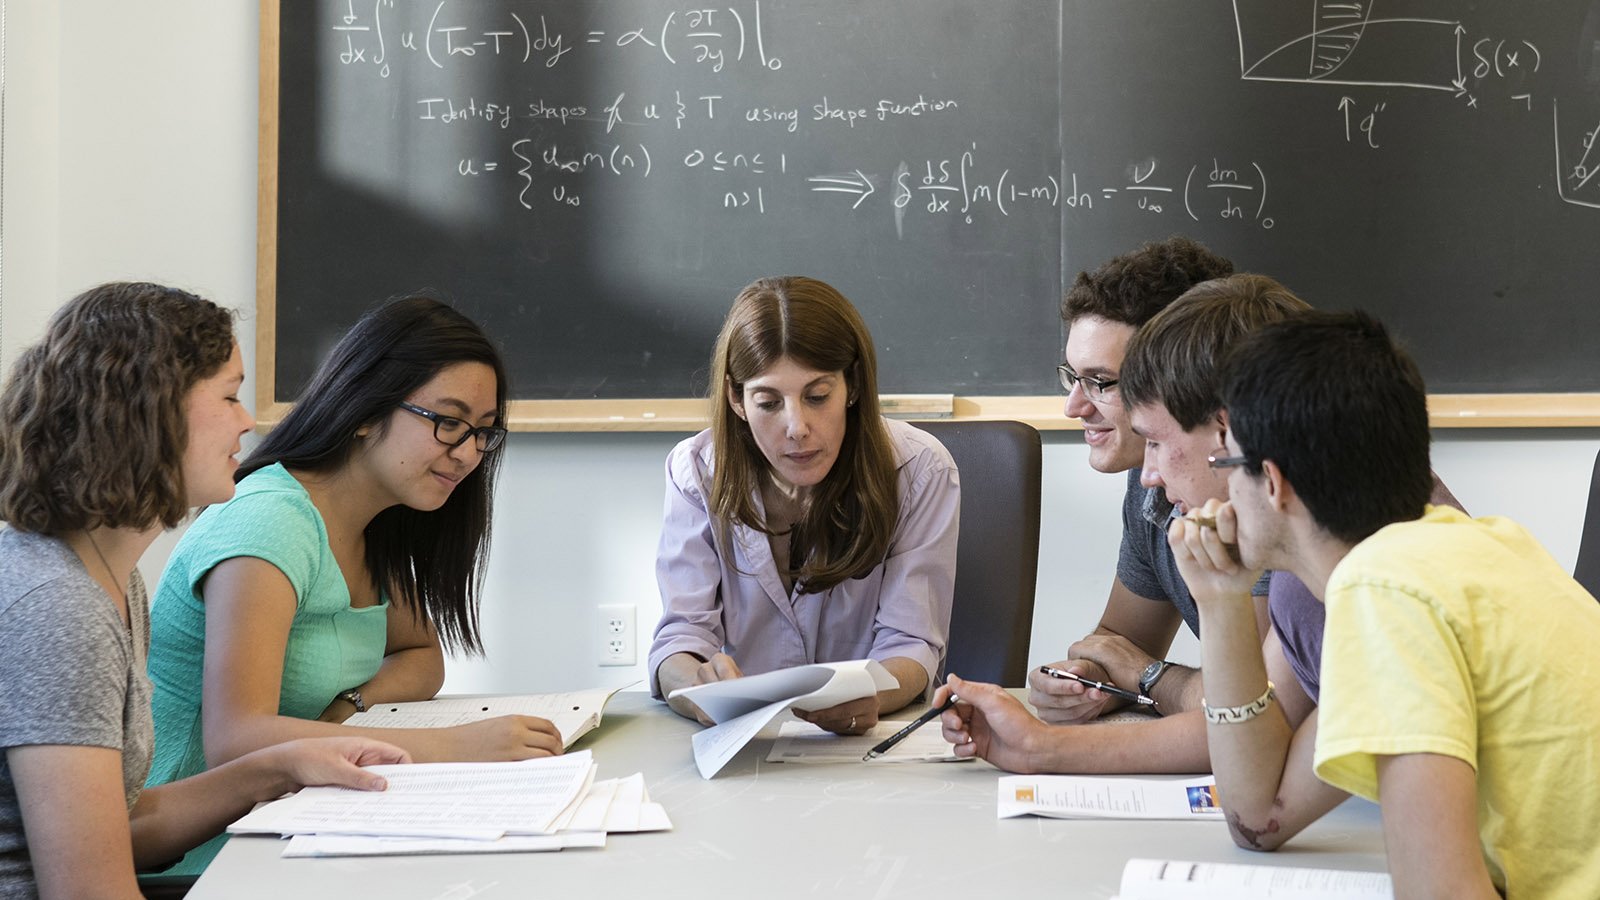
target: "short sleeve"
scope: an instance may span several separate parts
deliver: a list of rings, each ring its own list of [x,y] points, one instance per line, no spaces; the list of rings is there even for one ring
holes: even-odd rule
[[[1323,646],[1319,725],[1315,756],[1316,774],[1329,784],[1376,801],[1377,797],[1376,756],[1431,753],[1460,759],[1477,768],[1477,725],[1470,671],[1459,634],[1441,608],[1428,597],[1378,581],[1353,581],[1329,593]]]
[[[0,717],[0,747],[46,744],[92,746],[123,750],[130,673],[133,668],[131,640],[120,617],[104,596],[90,596],[65,578],[52,579],[19,598],[0,615],[0,629],[6,637],[0,652],[0,684],[5,685],[6,713]]]
[[[177,554],[184,566],[183,575],[188,591],[198,599],[198,589],[211,570],[224,561],[240,557],[260,558],[282,571],[295,590],[297,607],[303,611],[318,592],[310,591],[321,568],[326,538],[321,517],[307,497],[284,491],[259,491],[238,496],[228,503],[208,509],[184,536]],[[339,608],[331,608],[320,612],[338,612]]]
[[[1138,596],[1149,600],[1170,602],[1171,598],[1162,584],[1155,562],[1150,553],[1150,533],[1152,526],[1143,518],[1142,503],[1145,490],[1138,482],[1138,469],[1129,473],[1122,509],[1122,532],[1116,567],[1116,576],[1128,590]]]

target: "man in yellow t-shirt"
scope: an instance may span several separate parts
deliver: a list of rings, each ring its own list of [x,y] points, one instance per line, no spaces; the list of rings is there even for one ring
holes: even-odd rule
[[[1229,470],[1229,503],[1210,502],[1201,512],[1215,521],[1180,520],[1168,535],[1200,610],[1209,743],[1223,807],[1246,795],[1245,809],[1292,809],[1308,786],[1296,773],[1311,767],[1328,784],[1379,801],[1396,897],[1593,898],[1600,894],[1600,638],[1600,607],[1524,529],[1503,518],[1472,519],[1453,509],[1425,506],[1431,486],[1425,393],[1419,372],[1376,320],[1359,313],[1309,313],[1259,331],[1234,348],[1223,372],[1228,434],[1212,466]],[[1326,604],[1320,720],[1313,747],[1285,728],[1258,654],[1242,653],[1228,635],[1254,633],[1253,612],[1229,598],[1262,568],[1291,570]],[[1246,846],[1274,845],[1285,837],[1271,814],[1246,822],[1229,813],[1234,835]]]

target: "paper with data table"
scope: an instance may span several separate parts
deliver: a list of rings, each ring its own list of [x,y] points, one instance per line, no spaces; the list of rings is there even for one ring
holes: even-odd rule
[[[998,782],[998,818],[1032,815],[1056,818],[1223,820],[1223,810],[1218,804],[1214,776],[1177,777],[1168,779],[1115,776],[1019,775],[1001,777]]]
[[[604,848],[607,834],[671,830],[672,825],[662,805],[650,801],[642,772],[624,779],[595,780],[572,815],[560,824],[560,830],[550,835],[506,835],[495,840],[371,836],[363,835],[296,835],[289,840],[282,854],[286,858],[311,857],[367,856],[542,852],[576,848]]]
[[[234,834],[350,834],[375,836],[455,838],[494,840],[506,835],[537,835],[557,832],[564,816],[575,814],[578,803],[593,781],[596,768],[589,750],[573,754],[514,762],[416,764],[372,766],[370,770],[387,778],[389,787],[383,791],[361,791],[337,787],[311,787],[259,807],[228,827]]]
[[[618,688],[605,688],[561,693],[449,697],[423,701],[378,704],[364,712],[352,715],[344,724],[363,727],[394,728],[437,728],[457,726],[506,715],[525,715],[547,719],[555,725],[563,737],[563,747],[570,747],[578,738],[599,726],[604,707]]]
[[[775,719],[795,709],[810,711],[824,709],[898,687],[898,682],[877,660],[857,660],[800,666],[756,675],[673,690],[668,698],[685,697],[696,703],[715,724],[693,735],[692,742],[696,766],[703,778],[712,778],[752,740],[768,732]]]
[[[1243,897],[1285,900],[1393,900],[1392,878],[1386,873],[1279,866],[1169,861],[1134,858],[1125,865],[1117,900],[1235,900]]]

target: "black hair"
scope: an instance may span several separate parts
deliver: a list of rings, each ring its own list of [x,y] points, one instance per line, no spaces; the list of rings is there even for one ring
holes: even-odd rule
[[[475,322],[436,298],[418,295],[391,301],[365,314],[335,346],[285,418],[241,464],[235,480],[277,462],[289,468],[317,472],[336,471],[350,459],[361,427],[380,437],[398,404],[449,365],[479,361],[495,372],[497,423],[505,424],[508,385],[505,368],[499,351]],[[493,492],[500,456],[491,452],[457,485],[440,509],[425,512],[397,504],[381,512],[366,526],[366,563],[377,587],[392,587],[413,613],[433,624],[446,648],[482,652],[478,623],[479,594],[487,564],[491,529]]]
[[[1223,369],[1223,396],[1232,436],[1246,459],[1246,472],[1259,476],[1264,460],[1274,461],[1320,527],[1338,539],[1354,545],[1388,524],[1421,517],[1432,490],[1425,386],[1416,364],[1374,316],[1361,312],[1309,312],[1265,327],[1236,344]]]

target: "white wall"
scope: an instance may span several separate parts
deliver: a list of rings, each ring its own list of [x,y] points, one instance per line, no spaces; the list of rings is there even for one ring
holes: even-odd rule
[[[4,194],[4,288],[0,362],[8,366],[59,303],[85,287],[107,279],[146,278],[179,284],[246,311],[240,329],[247,365],[253,364],[255,232],[257,22],[254,4],[191,0],[72,0],[8,0]],[[624,682],[643,677],[643,669],[596,668],[596,604],[635,603],[642,631],[640,656],[659,608],[651,560],[662,498],[661,462],[678,434],[563,435],[517,434],[507,445],[484,619],[488,657],[453,662],[446,688],[453,691],[561,689]],[[1435,467],[1472,512],[1507,514],[1527,525],[1568,568],[1574,562],[1590,471],[1600,440],[1594,431],[1447,432],[1436,435]],[[1035,659],[1053,659],[1092,626],[1109,586],[1116,549],[1121,478],[1091,473],[1076,432],[1046,435],[1040,594],[1032,639]],[[144,561],[146,576],[154,581],[171,545],[163,540]],[[391,286],[373,285],[373,297],[387,294]],[[1178,655],[1194,659],[1192,641]]]

